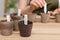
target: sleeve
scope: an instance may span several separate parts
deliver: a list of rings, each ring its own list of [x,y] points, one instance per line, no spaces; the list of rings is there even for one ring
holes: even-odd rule
[[[46,0],[47,4],[47,9],[48,11],[52,11],[56,9],[57,7],[58,9],[58,0]],[[39,8],[33,11],[33,13],[35,13],[40,14],[38,13],[43,12],[44,8]]]

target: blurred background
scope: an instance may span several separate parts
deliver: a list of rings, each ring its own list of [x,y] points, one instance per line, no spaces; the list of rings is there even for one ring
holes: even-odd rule
[[[11,12],[12,11],[13,12],[17,12],[18,2],[17,4],[18,0],[1,0],[0,3],[0,16],[6,15],[7,14]]]
[[[60,40],[60,23],[56,23],[56,20],[60,22],[60,15],[57,16],[56,18],[49,15],[48,19],[49,18],[49,22],[48,23],[41,23],[41,16],[35,14],[35,15],[32,15],[32,14],[29,16],[30,17],[30,20],[34,21],[34,24],[33,24],[32,36],[31,37],[25,38],[24,37],[20,37],[19,32],[16,32],[17,31],[13,32],[13,35],[12,36],[2,36],[0,35],[0,40],[19,40],[19,39],[24,40],[25,39],[25,40]],[[6,20],[6,17],[5,17],[7,14],[14,13],[14,12],[17,13],[18,10],[18,0],[0,0],[0,22],[1,20]],[[1,17],[1,16],[4,16],[4,17]],[[44,16],[43,18],[45,18]],[[15,20],[14,23],[15,23]],[[44,20],[44,19],[43,19]],[[46,19],[45,20],[46,20]],[[18,25],[18,24],[17,25]]]
[[[4,13],[4,3],[5,1],[4,0],[0,0],[0,15],[1,17]]]

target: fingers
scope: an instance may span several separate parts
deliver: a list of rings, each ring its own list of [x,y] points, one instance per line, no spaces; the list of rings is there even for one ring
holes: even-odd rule
[[[59,7],[57,11],[60,12],[60,8]]]
[[[43,7],[44,6],[46,2],[44,1],[46,0],[41,0],[40,3]]]
[[[34,1],[38,6],[38,7],[42,8],[42,4],[38,1]]]
[[[58,12],[53,12],[52,15],[54,15]]]
[[[43,4],[45,4],[47,2],[44,0],[42,0]]]
[[[46,3],[45,0],[32,0],[31,3],[33,5],[37,7],[38,7],[42,8],[45,4]]]
[[[54,15],[58,13],[58,9],[57,9],[51,14]]]
[[[34,0],[34,1],[41,9],[45,4],[46,3],[45,0]]]
[[[38,5],[33,1],[32,0],[30,4],[38,8]]]

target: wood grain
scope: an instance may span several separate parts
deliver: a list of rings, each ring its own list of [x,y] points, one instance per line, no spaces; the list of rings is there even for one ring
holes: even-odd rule
[[[0,35],[0,40],[60,40],[60,23],[35,23],[33,24],[32,35],[29,37],[21,37],[19,34],[19,32],[12,32],[14,33],[10,36],[4,36]]]
[[[19,31],[13,31],[13,34],[10,36],[2,36],[0,33],[0,40],[60,40],[60,23],[56,23],[55,20],[56,19],[51,19],[50,18],[49,23],[45,23],[37,22],[33,23],[32,33],[30,37],[21,37],[19,33]],[[5,17],[1,17],[0,19],[3,20],[7,19]]]

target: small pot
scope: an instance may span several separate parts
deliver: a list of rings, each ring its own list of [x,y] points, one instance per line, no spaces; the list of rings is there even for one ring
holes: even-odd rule
[[[13,13],[11,14],[10,15],[12,20],[20,20],[20,16],[18,16],[18,13]]]
[[[20,35],[23,37],[29,37],[31,34],[33,23],[34,22],[28,21],[28,25],[26,25],[25,26],[24,21],[21,21],[18,23],[19,27]]]
[[[14,29],[14,31],[18,31],[19,30],[18,27],[18,22],[20,21],[17,21],[23,19],[23,16],[18,16],[18,13],[14,13],[10,15],[12,20],[14,21],[13,31]]]
[[[34,14],[30,13],[29,15],[28,13],[28,20],[34,22],[35,22],[36,18],[36,14]]]
[[[14,20],[13,25],[14,23],[13,30],[15,31],[19,31],[18,24],[19,21],[18,20]]]
[[[49,22],[49,17],[50,15],[49,14],[41,13],[41,21],[42,23],[46,23]]]
[[[59,23],[60,23],[60,13],[59,13],[55,15],[56,19],[56,22]]]
[[[8,22],[5,20],[3,20],[3,22],[2,20],[0,24],[1,28],[1,35],[6,36],[12,35],[13,27],[13,21]]]

